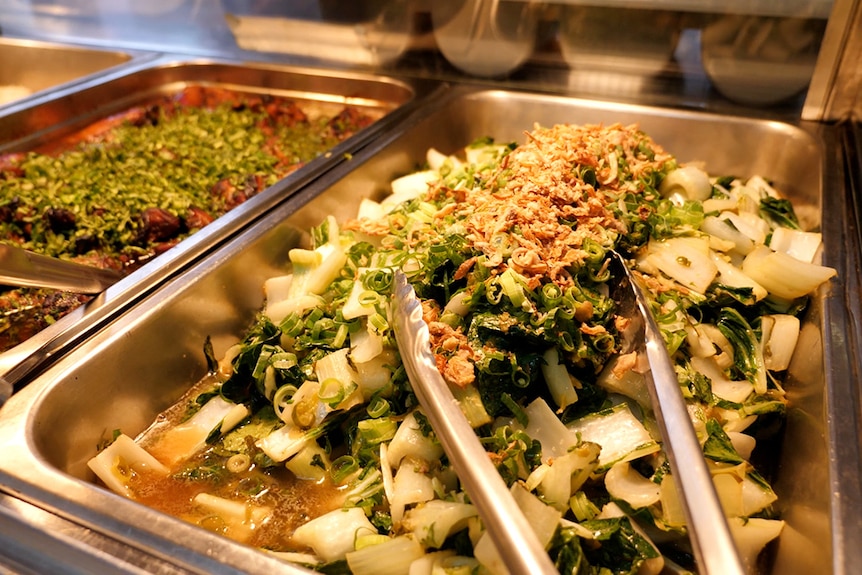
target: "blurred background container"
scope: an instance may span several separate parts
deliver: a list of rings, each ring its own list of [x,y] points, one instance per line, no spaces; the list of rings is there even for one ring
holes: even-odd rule
[[[818,50],[826,27],[825,20],[741,15],[730,15],[718,18],[704,27],[701,37],[701,54],[704,70],[717,90],[727,97],[740,103],[758,105],[774,103],[801,93],[810,82],[816,63]]]
[[[800,114],[822,47],[834,62],[861,0],[609,0],[448,0],[442,3],[430,0],[295,0],[287,3],[273,0],[58,0],[0,0],[0,27],[5,35],[212,56],[222,55],[389,72],[445,80],[493,82],[503,86],[569,93],[581,96],[676,104],[721,110],[739,107],[786,116]],[[826,43],[827,26],[834,11],[832,40]]]
[[[504,76],[516,69],[530,57],[535,47],[537,28],[542,6],[534,2],[524,2],[516,0],[467,0],[463,2],[444,2],[434,3],[431,8],[431,18],[435,40],[440,51],[449,62],[466,73],[484,77]]]

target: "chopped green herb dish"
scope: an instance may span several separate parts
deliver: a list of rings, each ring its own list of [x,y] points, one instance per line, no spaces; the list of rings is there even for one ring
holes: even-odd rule
[[[783,530],[766,470],[751,464],[756,443],[778,429],[786,404],[782,381],[792,359],[807,299],[836,273],[816,263],[820,234],[801,230],[791,207],[764,178],[715,177],[694,166],[683,166],[635,126],[558,126],[534,129],[522,145],[477,142],[451,157],[429,149],[426,169],[392,181],[392,194],[379,202],[364,199],[357,218],[341,223],[330,217],[312,230],[310,247],[291,250],[291,269],[265,283],[266,305],[244,338],[219,359],[206,347],[213,372],[135,441],[124,434],[90,461],[89,466],[107,487],[148,505],[316,570],[359,574],[501,573],[500,558],[407,381],[391,328],[393,269],[403,269],[421,301],[437,366],[505,482],[558,569],[567,575],[659,573],[668,558],[692,569],[685,519],[645,387],[643,357],[619,351],[625,323],[610,296],[609,249],[621,252],[650,296],[653,314],[661,327],[721,502],[745,562],[753,567],[761,550]]]
[[[102,268],[129,269],[164,251],[311,160],[372,121],[374,112],[338,105],[294,101],[290,99],[191,86],[181,92],[100,121],[75,134],[39,150],[0,156],[0,235],[5,241],[45,255],[81,261]],[[8,290],[0,294],[0,352],[22,341],[88,299],[36,290]]]

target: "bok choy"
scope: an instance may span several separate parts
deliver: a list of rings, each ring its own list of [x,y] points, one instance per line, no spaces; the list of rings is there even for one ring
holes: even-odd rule
[[[422,302],[436,365],[531,525],[562,573],[654,574],[662,569],[661,549],[680,555],[688,531],[643,378],[645,366],[636,353],[620,355],[620,336],[627,324],[611,298],[608,250],[620,250],[649,289],[652,311],[663,333],[717,490],[748,561],[782,530],[774,510],[775,494],[750,460],[760,419],[780,418],[785,402],[782,378],[791,363],[805,300],[836,273],[817,263],[818,234],[800,230],[792,208],[764,178],[718,178],[699,168],[682,165],[635,126],[572,126],[536,127],[520,147],[481,139],[453,156],[431,148],[424,170],[395,179],[385,199],[364,198],[357,218],[341,223],[330,217],[310,233],[309,245],[290,250],[291,268],[265,284],[266,305],[251,328],[167,419],[133,442],[123,438],[90,463],[106,485],[134,499],[155,484],[192,485],[204,514],[181,511],[190,520],[220,532],[247,509],[245,541],[326,572],[383,573],[508,572],[411,389],[394,342],[389,318],[393,268],[403,269]],[[193,436],[179,457],[159,457],[177,434]]]

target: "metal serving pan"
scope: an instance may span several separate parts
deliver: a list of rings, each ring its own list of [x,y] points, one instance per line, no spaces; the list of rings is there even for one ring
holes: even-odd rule
[[[20,387],[33,371],[113,311],[159,283],[218,242],[228,237],[328,168],[343,161],[418,101],[422,91],[430,88],[380,76],[318,70],[269,64],[255,64],[216,60],[184,61],[168,55],[148,62],[129,66],[82,84],[52,92],[33,106],[12,109],[8,114],[0,114],[0,153],[29,150],[161,95],[175,93],[188,86],[203,86],[284,96],[302,102],[345,104],[380,113],[381,119],[249,200],[133,273],[89,303],[17,346],[0,354],[0,372],[9,384]]]
[[[155,53],[142,53],[110,50],[24,39],[8,38],[0,38],[0,86],[17,86],[23,88],[32,95],[63,85],[83,80],[117,66],[154,57]],[[0,99],[0,109],[20,103],[20,100],[8,100]]]
[[[340,219],[354,215],[362,197],[380,197],[391,179],[421,166],[428,146],[452,153],[481,135],[520,142],[532,124],[635,122],[681,161],[704,160],[714,173],[763,174],[795,201],[807,221],[822,228],[825,240],[824,261],[838,269],[840,279],[816,297],[808,315],[787,386],[790,403],[784,443],[775,447],[775,486],[787,526],[776,547],[771,572],[792,575],[813,572],[840,575],[857,574],[860,564],[860,500],[856,402],[850,377],[858,365],[852,341],[851,315],[858,313],[858,236],[849,220],[840,162],[832,153],[835,135],[828,129],[648,107],[628,106],[516,92],[465,89],[452,91],[416,113],[395,132],[386,133],[347,162],[338,165],[245,231],[102,329],[18,393],[0,410],[0,489],[160,559],[194,572],[261,573],[272,568],[272,558],[123,498],[95,485],[86,464],[105,432],[118,428],[134,436],[206,372],[202,343],[210,335],[218,357],[238,338],[263,303],[263,280],[283,272],[288,250],[307,241],[306,230],[331,214]],[[695,532],[708,537],[709,525],[694,525]],[[283,565],[281,573],[297,573],[301,570]]]

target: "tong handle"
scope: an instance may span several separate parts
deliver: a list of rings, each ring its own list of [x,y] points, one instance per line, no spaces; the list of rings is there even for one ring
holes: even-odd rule
[[[656,419],[663,437],[664,449],[668,457],[689,528],[689,535],[701,573],[705,575],[746,575],[745,570],[728,525],[700,444],[690,418],[674,367],[661,332],[649,308],[648,300],[619,253],[610,251],[613,266],[621,268],[619,281],[629,285],[619,287],[629,290],[634,299],[636,311],[643,323],[644,349],[650,369],[646,379]]]
[[[396,269],[394,280],[394,325],[396,339],[403,363],[414,391],[442,446],[471,500],[475,504],[494,543],[509,572],[519,574],[558,574],[547,552],[541,544],[462,411],[447,384],[438,371],[431,351],[429,330],[422,317],[421,304],[403,272]]]
[[[124,276],[117,270],[103,269],[33,253],[22,248],[0,243],[0,284],[22,287],[47,288],[86,294],[95,294],[101,292]]]

